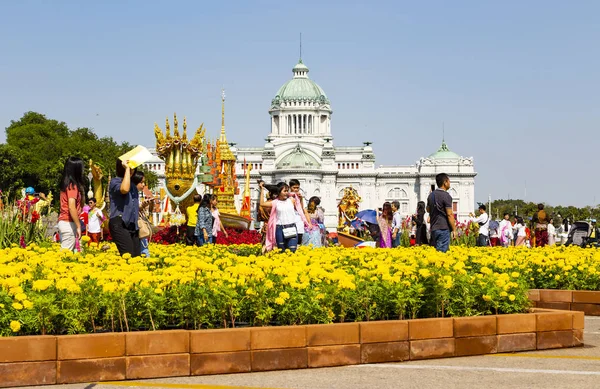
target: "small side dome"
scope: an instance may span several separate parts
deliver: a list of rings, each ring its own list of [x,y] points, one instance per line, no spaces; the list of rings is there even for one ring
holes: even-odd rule
[[[277,169],[320,169],[321,166],[317,159],[312,156],[302,149],[299,143],[294,150],[290,153],[281,159],[277,164]]]
[[[440,147],[436,152],[431,154],[428,158],[432,159],[441,160],[456,160],[462,158],[456,153],[451,151],[446,144],[444,140],[441,146]]]

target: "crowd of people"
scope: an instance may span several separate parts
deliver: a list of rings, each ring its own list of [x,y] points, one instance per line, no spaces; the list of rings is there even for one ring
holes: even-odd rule
[[[145,179],[143,171],[129,168],[128,161],[116,160],[116,176],[109,181],[108,192],[110,203],[110,208],[108,214],[108,228],[112,239],[121,255],[128,253],[133,257],[143,255],[150,256],[148,241],[151,234],[151,228],[144,211],[154,199],[140,200],[140,193],[145,185]],[[93,197],[89,198],[85,206],[84,177],[85,166],[82,159],[77,157],[69,157],[65,162],[60,182],[60,204],[58,222],[58,238],[62,247],[71,251],[80,251],[80,241],[84,232],[89,238],[89,243],[99,243],[103,238],[103,232],[102,225],[105,220],[105,215],[97,206],[97,199]]]
[[[298,180],[293,179],[288,183],[283,182],[269,185],[259,180],[260,194],[257,212],[257,221],[263,236],[263,251],[267,252],[276,248],[295,252],[299,245],[326,246],[328,242],[324,221],[324,211],[317,196],[310,197],[306,204]],[[451,240],[457,238],[457,225],[452,207],[452,199],[448,191],[451,184],[449,175],[442,173],[436,176],[437,188],[430,193],[426,202],[419,201],[415,212],[407,221],[400,213],[398,201],[386,202],[376,212],[376,223],[371,223],[370,230],[378,248],[393,248],[401,245],[400,238],[408,228],[411,245],[430,245],[442,252],[448,251]],[[150,256],[148,243],[152,233],[152,227],[145,210],[153,202],[152,198],[144,200],[140,195],[145,185],[144,173],[140,170],[130,168],[127,161],[116,160],[116,176],[109,182],[108,191],[110,206],[108,217],[108,230],[121,256],[128,253],[133,257],[142,255]],[[88,236],[91,243],[98,243],[102,240],[105,215],[97,206],[97,200],[92,197],[84,205],[84,163],[80,158],[70,157],[65,162],[60,184],[60,209],[57,226],[62,247],[71,250],[78,250],[83,231]],[[479,224],[476,246],[543,246],[556,244],[558,232],[553,223],[553,219],[545,212],[543,203],[539,205],[529,224],[521,216],[506,214],[500,222],[491,219],[484,204],[479,206],[477,215],[470,214],[470,222]],[[228,234],[220,220],[217,195],[211,194],[199,195],[195,194],[193,205],[187,208],[186,245],[216,244],[218,234]],[[592,227],[587,243],[597,244],[599,231],[596,227],[596,221],[592,219]],[[33,196],[33,188],[28,188],[26,196]]]
[[[316,196],[310,198],[306,207],[300,188],[300,182],[293,178],[289,183],[281,182],[275,185],[268,185],[259,180],[260,193],[257,213],[259,222],[263,222],[262,232],[263,236],[263,251],[267,252],[276,247],[281,250],[289,250],[294,253],[299,245],[311,245],[315,247],[321,247],[327,244],[326,230],[324,224],[324,212],[320,205],[320,198]]]

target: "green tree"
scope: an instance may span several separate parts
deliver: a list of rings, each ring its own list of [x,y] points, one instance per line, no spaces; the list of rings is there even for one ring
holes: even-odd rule
[[[4,196],[9,196],[9,201],[19,196],[18,189],[23,187],[24,185],[22,178],[23,173],[19,161],[18,153],[7,145],[5,144],[0,144],[0,166],[3,166],[0,170],[0,190],[2,190]]]
[[[21,175],[24,186],[33,186],[36,190],[45,192],[52,191],[57,193],[58,183],[64,162],[69,155],[66,145],[70,132],[66,124],[55,120],[48,120],[44,115],[33,112],[26,112],[22,118],[17,121],[12,121],[6,131],[7,146],[14,150],[18,150],[19,166],[22,171]]]
[[[63,170],[64,162],[69,156],[76,156],[82,158],[87,166],[90,160],[102,167],[105,178],[104,185],[108,184],[107,180],[109,175],[114,177],[117,158],[133,147],[126,142],[120,144],[110,137],[99,138],[90,128],[79,128],[72,130],[63,122],[46,118],[43,114],[32,112],[26,112],[21,119],[12,122],[6,129],[6,136],[7,142],[0,151],[0,160],[11,161],[11,168],[4,172],[0,173],[0,184],[5,186],[4,180],[13,183],[13,187],[33,186],[37,191],[59,193],[59,180]],[[156,177],[148,174],[150,183],[156,183]]]

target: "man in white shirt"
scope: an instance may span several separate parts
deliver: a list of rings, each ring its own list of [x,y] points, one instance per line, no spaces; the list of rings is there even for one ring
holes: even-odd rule
[[[486,206],[482,204],[479,207],[479,216],[476,218],[471,212],[470,217],[471,221],[479,224],[479,235],[477,239],[476,245],[482,247],[489,246],[489,226],[490,218],[486,211]]]
[[[402,224],[402,218],[399,209],[400,205],[398,201],[392,201],[391,207],[393,212],[392,229],[392,247],[399,247],[400,245],[401,230]]]

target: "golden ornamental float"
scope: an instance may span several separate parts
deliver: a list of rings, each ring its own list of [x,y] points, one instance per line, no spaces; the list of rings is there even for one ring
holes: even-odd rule
[[[154,129],[156,140],[156,151],[158,155],[165,163],[165,185],[164,192],[170,205],[166,206],[166,217],[164,222],[173,225],[180,225],[184,223],[185,209],[193,203],[193,195],[198,193],[199,184],[204,184],[205,193],[213,193],[218,197],[221,220],[224,226],[242,229],[249,229],[250,220],[239,216],[235,206],[235,195],[239,194],[238,184],[235,171],[236,159],[226,138],[224,122],[224,108],[225,96],[223,91],[222,98],[222,123],[220,137],[213,143],[207,140],[203,124],[197,129],[193,138],[188,141],[187,134],[187,122],[185,117],[183,124],[183,131],[180,135],[176,113],[173,121],[174,127],[172,136],[169,121],[167,117],[165,133],[156,123]]]
[[[338,238],[341,245],[345,247],[354,247],[354,245],[363,241],[363,239],[357,236],[350,234],[351,225],[352,221],[356,220],[356,216],[359,210],[359,204],[362,200],[357,191],[357,190],[351,187],[346,187],[342,198],[338,206]]]

